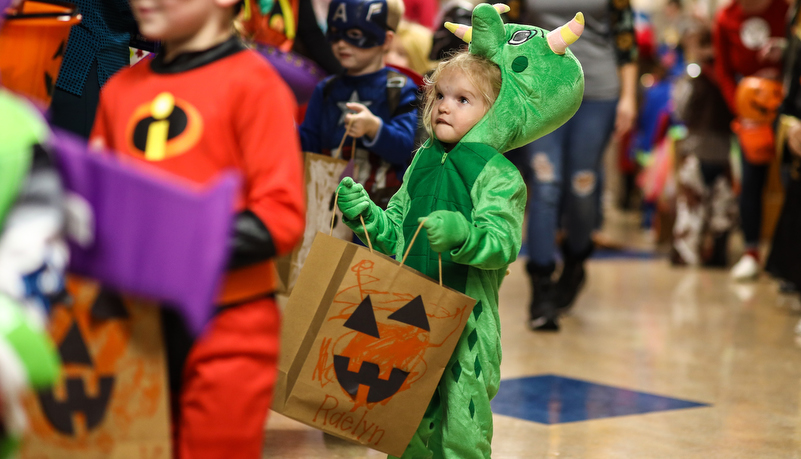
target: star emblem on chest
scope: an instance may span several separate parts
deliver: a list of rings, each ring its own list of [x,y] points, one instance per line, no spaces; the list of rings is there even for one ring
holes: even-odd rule
[[[354,90],[350,97],[348,101],[337,102],[337,105],[342,112],[341,116],[338,122],[338,126],[344,124],[346,115],[349,114],[356,113],[353,111],[348,109],[346,105],[349,103],[358,103],[368,107],[372,104],[372,101],[363,101],[359,99],[358,91]]]

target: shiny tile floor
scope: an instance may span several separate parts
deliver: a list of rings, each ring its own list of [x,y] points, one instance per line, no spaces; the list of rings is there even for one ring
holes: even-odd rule
[[[801,314],[797,300],[778,294],[775,283],[764,276],[752,284],[731,284],[725,271],[670,267],[665,257],[637,256],[654,254],[651,242],[637,227],[635,216],[615,215],[608,231],[611,238],[626,241],[630,251],[592,259],[588,266],[588,282],[571,315],[563,319],[560,333],[532,333],[525,327],[529,289],[522,260],[515,263],[500,293],[503,342],[502,385],[494,407],[493,458],[801,458],[801,347],[792,331]],[[266,430],[264,458],[378,458],[386,455],[332,437],[272,412]]]

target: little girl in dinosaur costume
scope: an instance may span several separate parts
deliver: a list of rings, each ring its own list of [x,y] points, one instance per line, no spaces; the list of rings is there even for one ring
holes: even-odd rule
[[[374,247],[386,254],[401,256],[421,221],[429,242],[413,245],[406,264],[433,278],[438,278],[438,253],[442,254],[442,279],[445,284],[478,300],[419,427],[402,458],[489,458],[491,454],[492,420],[490,401],[499,389],[501,349],[498,292],[507,269],[520,251],[526,192],[524,181],[515,167],[501,154],[553,131],[575,113],[582,99],[584,80],[580,64],[567,48],[583,32],[583,17],[579,12],[574,20],[552,32],[529,26],[502,23],[500,14],[508,10],[507,6],[482,4],[473,9],[472,26],[448,24],[448,29],[470,44],[469,50],[439,64],[425,88],[424,123],[430,137],[416,154],[400,188],[384,211],[371,201],[362,186],[345,177],[339,186],[338,204],[346,223],[362,240],[366,239],[361,219]]]

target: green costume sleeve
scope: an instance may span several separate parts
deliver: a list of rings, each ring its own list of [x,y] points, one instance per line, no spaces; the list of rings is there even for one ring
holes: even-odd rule
[[[464,245],[450,252],[454,262],[487,270],[504,268],[515,260],[521,248],[523,220],[526,198],[526,186],[520,174],[514,166],[499,154],[487,164],[477,179],[471,191],[471,198],[474,204],[472,215],[473,222],[470,226],[470,233]]]
[[[404,176],[404,181],[400,188],[390,200],[385,211],[372,202],[370,215],[365,221],[365,225],[370,236],[370,241],[374,248],[387,255],[394,255],[400,260],[403,255],[402,251],[405,245],[402,229],[402,223],[409,209],[410,200],[406,185],[413,171],[419,156],[416,155]],[[343,218],[343,222],[365,243],[367,243],[362,225],[360,220],[350,220]]]

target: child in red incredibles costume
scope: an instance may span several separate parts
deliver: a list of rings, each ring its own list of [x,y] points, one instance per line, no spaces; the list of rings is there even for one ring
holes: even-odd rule
[[[178,458],[261,458],[263,432],[275,382],[279,342],[279,313],[272,295],[275,285],[271,258],[289,252],[303,234],[305,215],[302,162],[293,116],[297,107],[292,94],[276,72],[259,55],[245,48],[233,34],[232,22],[241,7],[240,0],[130,0],[141,33],[149,39],[162,41],[162,50],[153,60],[126,69],[111,79],[102,94],[91,141],[199,184],[211,181],[224,169],[238,170],[243,178],[232,239],[229,270],[217,302],[220,309],[196,342],[183,342],[188,352],[185,363],[171,360],[169,365],[182,371],[170,379],[180,379],[180,392],[174,395],[174,450]],[[168,352],[175,333],[165,324]]]

